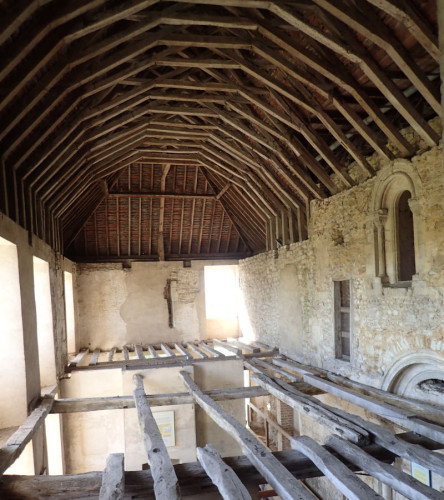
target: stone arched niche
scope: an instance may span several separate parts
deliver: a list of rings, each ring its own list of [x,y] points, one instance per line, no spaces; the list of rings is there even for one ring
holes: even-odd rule
[[[396,160],[391,168],[385,169],[378,174],[372,200],[374,232],[375,275],[379,277],[383,284],[390,285],[400,284],[406,286],[411,283],[413,275],[417,273],[420,266],[420,261],[417,257],[420,246],[419,236],[420,214],[419,206],[422,193],[420,180],[416,171],[410,162],[406,160]]]
[[[386,374],[382,383],[382,389],[392,393],[444,406],[444,357],[438,353],[428,350],[421,350],[414,353],[407,354],[398,359],[391,367]]]

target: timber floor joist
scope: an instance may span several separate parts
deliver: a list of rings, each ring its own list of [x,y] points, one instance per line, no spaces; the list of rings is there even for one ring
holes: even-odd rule
[[[440,137],[428,121],[440,112],[436,1],[424,0],[386,1],[360,0],[312,0],[308,1],[218,0],[80,0],[5,0],[0,7],[0,145],[1,211],[58,250],[80,260],[170,260],[187,258],[236,258],[275,248],[277,240],[286,244],[307,238],[309,200],[324,198],[354,186],[376,174],[369,157],[375,153],[385,160],[414,155],[415,148],[401,131],[410,126],[426,147],[436,145]],[[161,171],[170,164],[168,199],[149,187],[150,171]],[[205,191],[182,182],[184,169],[199,171],[206,181]],[[133,180],[121,196],[122,207],[116,208],[115,185],[122,187],[128,174]],[[204,193],[218,197],[216,201],[196,198]],[[197,196],[185,201],[182,195]],[[138,171],[145,173],[137,183]]]
[[[54,391],[48,394],[0,450],[0,472],[4,471],[19,455],[49,413],[67,413],[136,408],[150,466],[148,471],[124,472],[124,454],[109,455],[104,471],[64,476],[24,476],[4,475],[0,481],[0,495],[5,498],[32,499],[37,494],[45,498],[65,498],[68,490],[71,498],[121,498],[170,499],[217,491],[226,499],[250,499],[253,492],[263,491],[262,485],[269,485],[270,494],[286,499],[314,498],[311,492],[303,487],[301,480],[325,476],[330,480],[333,487],[348,498],[359,499],[382,498],[355,472],[362,472],[377,479],[407,498],[440,499],[443,495],[392,465],[397,456],[419,464],[439,475],[444,476],[444,455],[435,452],[444,448],[444,409],[438,406],[389,393],[351,380],[322,369],[302,364],[260,343],[229,339],[229,341],[214,341],[211,346],[206,343],[123,347],[121,355],[128,361],[130,354],[140,360],[149,356],[158,361],[177,356],[213,363],[224,358],[224,353],[232,353],[227,358],[240,360],[250,373],[252,385],[248,387],[202,391],[187,370],[180,372],[188,392],[172,394],[146,394],[145,377],[149,386],[147,366],[139,367],[145,375],[134,371],[134,396],[69,399],[54,399]],[[198,462],[172,466],[152,415],[151,406],[198,404],[216,424],[230,433],[239,443],[245,452],[245,456],[222,459],[212,445],[197,449]],[[259,397],[275,397],[328,430],[326,445],[321,445],[308,436],[289,433],[276,426],[277,431],[285,433],[293,449],[273,453],[250,431],[221,408],[217,401]],[[100,363],[100,357],[106,355],[108,363],[118,363],[119,348],[104,353],[97,349],[92,352],[82,351],[71,362],[72,367],[87,362],[89,369]],[[338,398],[338,405],[327,404],[315,396],[329,394]],[[383,423],[375,423],[375,417],[381,416],[399,429],[396,433]],[[340,401],[350,403],[347,411],[340,409]],[[355,414],[363,410],[370,418],[365,419]],[[270,415],[263,414],[271,423]]]

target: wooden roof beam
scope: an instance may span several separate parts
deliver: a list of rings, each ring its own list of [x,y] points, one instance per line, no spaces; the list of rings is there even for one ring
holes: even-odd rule
[[[271,144],[269,140],[262,137],[253,131],[238,120],[233,118],[227,113],[220,111],[219,116],[222,120],[233,127],[260,144],[264,146],[272,152],[275,152],[275,144]],[[306,174],[301,170],[295,169],[292,163],[287,163],[293,171],[294,174],[297,175],[302,182],[316,197],[320,197],[320,190]],[[237,134],[229,134],[235,138],[239,135]],[[266,155],[268,160],[269,155]]]
[[[439,136],[416,110],[400,90],[383,72],[367,51],[355,38],[349,31],[348,27],[342,23],[336,22],[330,15],[328,23],[333,34],[336,32],[335,26],[348,43],[347,47],[332,34],[328,34],[309,24],[298,15],[291,7],[273,3],[271,8],[274,13],[318,42],[351,61],[358,64],[364,72],[378,87],[388,100],[426,142],[430,145],[435,145],[439,140]]]
[[[367,0],[367,1],[390,15],[395,19],[401,21],[413,34],[435,61],[439,63],[440,59],[440,51],[437,37],[430,25],[418,10],[415,5],[411,0],[403,0],[402,2],[398,0]]]
[[[441,109],[440,98],[439,94],[432,85],[430,81],[406,50],[402,44],[395,38],[382,21],[368,5],[366,2],[360,1],[355,8],[349,5],[346,6],[342,1],[333,3],[329,0],[314,0],[314,2],[339,20],[371,41],[386,51],[393,60],[409,79],[410,81],[422,95],[436,113],[440,115]]]
[[[321,58],[312,51],[294,43],[294,40],[263,21],[258,25],[258,31],[270,40],[286,51],[293,57],[302,62],[316,72],[311,80],[307,79],[302,80],[290,65],[292,76],[319,93],[330,99],[335,106],[343,115],[361,134],[373,148],[387,158],[391,159],[390,153],[380,139],[357,115],[349,105],[329,87],[324,88],[319,77],[321,75],[350,93],[375,122],[388,139],[393,142],[403,155],[408,155],[411,151],[411,146],[395,127],[391,124],[378,107],[368,96],[365,91],[349,74],[343,63],[338,59],[333,61]]]
[[[283,176],[285,176],[288,181],[301,195],[303,199],[308,199],[309,196],[306,190],[305,186],[296,184],[292,178],[290,178],[283,168],[283,166],[271,155],[267,151],[263,151],[257,143],[254,147],[253,145],[239,135],[236,130],[231,130],[228,126],[220,129],[221,132],[231,138],[238,142],[246,151],[250,150],[255,151],[255,153],[259,155],[261,159],[267,163],[270,162],[273,164],[277,171],[281,172]],[[315,197],[319,196],[322,198],[321,193]]]
[[[309,168],[327,188],[333,194],[337,192],[337,188],[330,178],[323,169],[321,165],[317,162],[311,154],[295,136],[291,137],[286,130],[280,132],[278,126],[275,122],[273,127],[268,126],[265,120],[259,118],[245,108],[230,102],[228,107],[264,130],[268,134],[274,136],[288,146],[296,156],[300,156]],[[337,174],[347,187],[351,187],[354,183],[335,158],[333,161],[330,153],[327,162]],[[267,116],[268,119],[273,123],[273,119]]]

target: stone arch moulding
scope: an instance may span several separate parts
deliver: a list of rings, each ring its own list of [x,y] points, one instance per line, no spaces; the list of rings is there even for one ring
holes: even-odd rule
[[[422,184],[418,172],[409,160],[402,159],[394,161],[391,167],[380,171],[377,176],[372,198],[373,231],[374,237],[375,275],[381,279],[382,283],[388,285],[398,283],[399,258],[398,254],[397,215],[397,204],[402,194],[407,190],[411,196],[407,203],[413,215],[414,241],[415,257],[419,255],[421,241],[420,234],[421,219],[420,204],[423,197]],[[416,274],[420,274],[421,266],[421,260],[416,257]]]
[[[415,352],[406,354],[397,359],[392,365],[384,377],[381,386],[383,390],[403,396],[422,399],[417,385],[428,379],[433,379],[444,380],[444,356],[428,349],[424,349]],[[422,397],[430,402],[435,402],[425,395]],[[442,401],[435,401],[442,405]],[[442,395],[437,399],[441,400]]]

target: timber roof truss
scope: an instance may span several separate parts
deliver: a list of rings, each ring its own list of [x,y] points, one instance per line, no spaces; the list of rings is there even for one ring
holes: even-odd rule
[[[276,237],[286,243],[306,238],[309,201],[331,196],[373,176],[376,170],[369,158],[374,152],[384,159],[412,156],[416,149],[400,131],[409,125],[426,145],[433,146],[439,142],[439,134],[428,121],[440,112],[436,8],[431,0],[408,0],[400,7],[395,0],[302,0],[298,1],[226,0],[165,1],[159,0],[42,0],[3,1],[0,34],[0,140],[2,193],[0,210],[32,232],[75,259],[164,259],[244,256],[274,247]],[[145,189],[151,178],[164,172],[169,195],[179,195],[173,202],[161,197],[142,219],[142,202],[163,193],[160,184],[155,192]],[[108,207],[127,177],[142,177],[128,187],[124,210],[110,219]],[[205,180],[201,191],[183,190],[186,168]],[[197,199],[185,205],[183,194],[217,196],[216,201]],[[129,242],[120,243],[117,216],[124,220]],[[194,234],[184,233],[184,223],[196,226]],[[145,248],[141,243],[149,226],[152,232]],[[213,222],[212,211],[225,219],[225,224]],[[167,238],[162,221],[173,225]],[[107,238],[93,230],[98,224]]]

